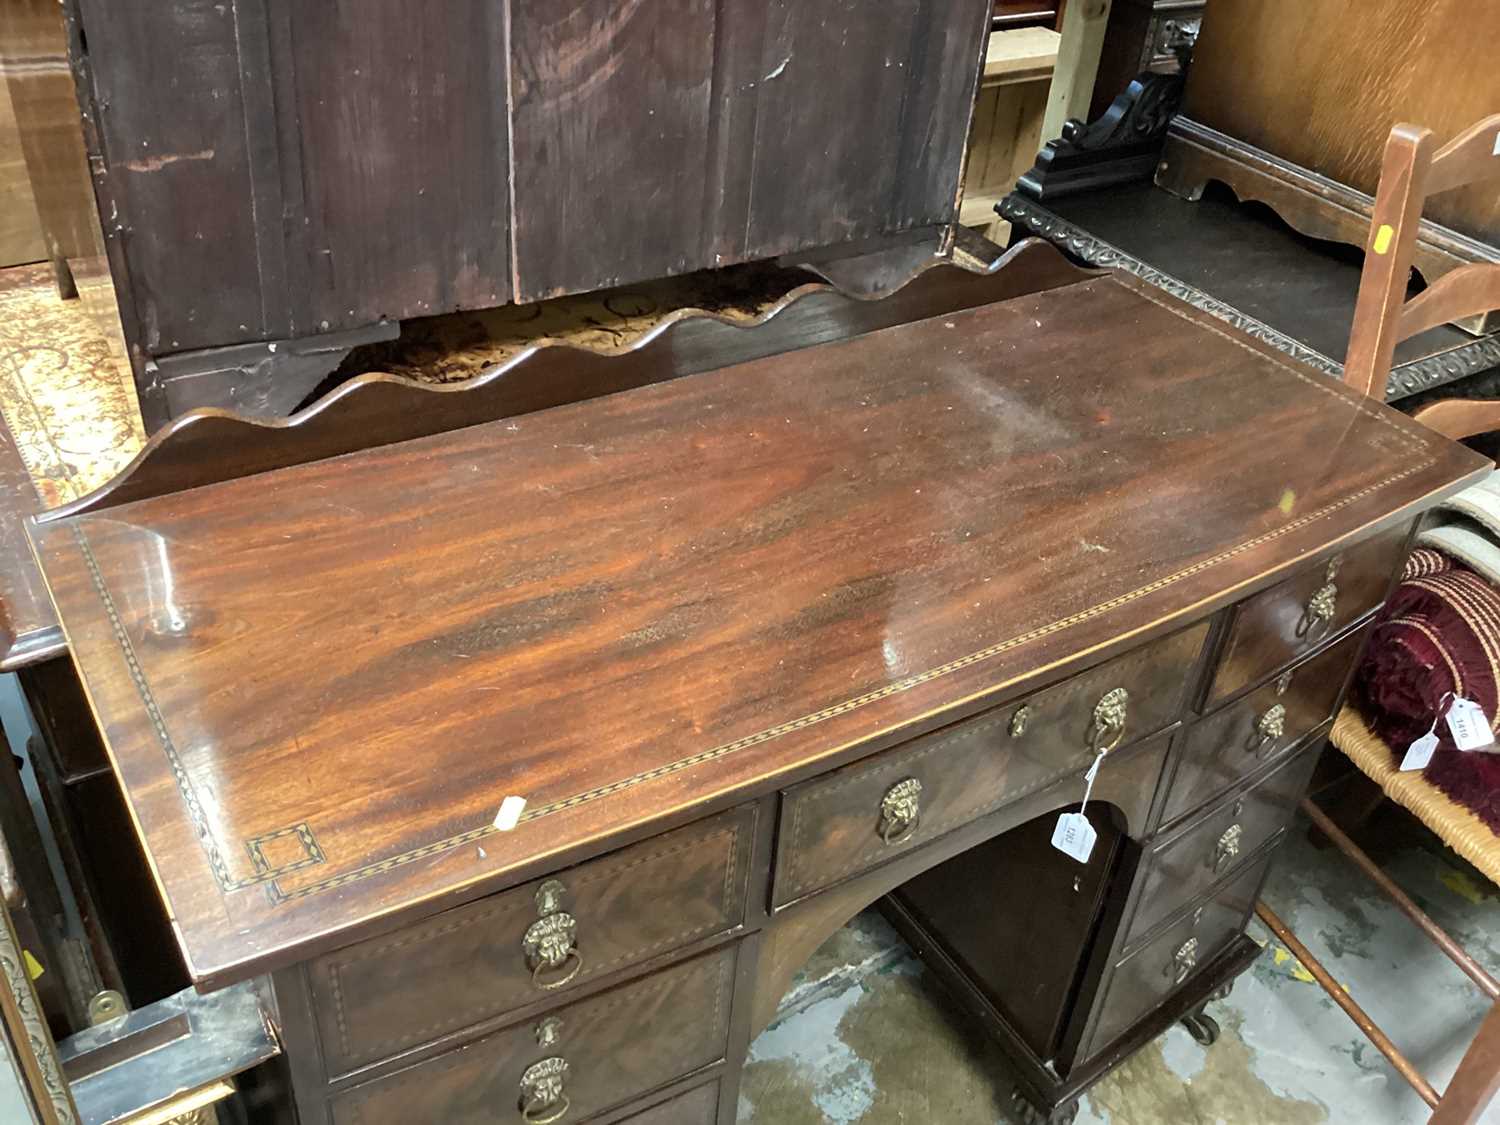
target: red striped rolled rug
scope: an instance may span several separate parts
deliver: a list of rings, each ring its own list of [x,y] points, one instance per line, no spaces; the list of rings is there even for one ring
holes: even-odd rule
[[[1352,692],[1369,726],[1400,760],[1409,744],[1435,727],[1440,746],[1423,772],[1428,781],[1479,816],[1492,830],[1500,834],[1500,754],[1457,751],[1445,722],[1438,721],[1438,709],[1456,696],[1477,702],[1494,728],[1500,701],[1500,591],[1469,568],[1430,548],[1417,548],[1409,560],[1401,582],[1384,611],[1355,676]]]

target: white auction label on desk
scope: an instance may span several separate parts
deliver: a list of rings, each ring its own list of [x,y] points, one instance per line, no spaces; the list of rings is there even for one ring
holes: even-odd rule
[[[1097,838],[1097,832],[1082,813],[1065,813],[1060,816],[1051,839],[1052,846],[1081,863],[1087,863]]]

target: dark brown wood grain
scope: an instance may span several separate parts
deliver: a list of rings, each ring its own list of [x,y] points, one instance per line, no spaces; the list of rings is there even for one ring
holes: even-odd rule
[[[1399,559],[1405,555],[1409,528],[1394,528],[1345,553],[1320,559],[1236,609],[1206,706],[1213,707],[1295,659],[1310,652],[1373,609],[1384,598]],[[1327,624],[1307,627],[1306,608],[1320,590],[1332,584],[1334,614]]]
[[[648,1092],[680,1076],[720,1060],[725,1048],[736,950],[730,947],[557,1010],[558,1040],[546,1048],[539,1043],[541,1021],[533,1021],[487,1036],[455,1051],[359,1087],[334,1102],[332,1119],[339,1125],[383,1125],[397,1122],[438,1121],[460,1125],[486,1125],[499,1119],[521,1121],[519,1080],[527,1067],[549,1057],[565,1058],[569,1068],[563,1091],[571,1102],[567,1116],[581,1119]]]
[[[306,272],[306,305],[290,309],[294,335],[350,329],[380,321],[503,304],[512,298],[507,90],[508,47],[503,6],[490,0],[450,0],[438,9],[404,0],[379,0],[357,4],[286,4],[287,40],[272,53],[290,75],[281,77],[282,95],[295,99],[291,126],[300,130],[304,227],[287,241],[291,265]],[[276,158],[274,150],[256,156],[261,161]]]
[[[667,1101],[628,1118],[627,1125],[712,1125],[716,1121],[719,1104],[719,1083],[711,1083],[672,1098]]]
[[[1130,694],[1120,747],[1174,723],[1182,706],[1189,678],[1202,650],[1208,627],[1203,624],[1166,638],[1014,704],[1000,708],[903,747],[844,768],[784,793],[773,900],[779,908],[806,894],[899,854],[1091,763],[1094,756],[1094,710],[1107,693],[1121,688]],[[909,833],[882,832],[882,799],[894,786],[913,779],[921,786],[918,818]],[[1018,733],[1017,711],[1027,708],[1024,729]]]
[[[185,415],[158,432],[121,475],[75,503],[42,515],[50,519],[337,455],[538,411],[733,364],[1062,286],[1088,277],[1046,242],[1028,238],[978,273],[929,255],[888,296],[868,300],[816,282],[796,289],[752,325],[696,310],[684,310],[629,347],[605,354],[545,340],[515,359],[466,383],[434,386],[377,373],[356,377],[286,421],[257,421],[224,411],[204,409]]]
[[[1189,986],[1196,972],[1209,968],[1215,957],[1242,933],[1259,891],[1269,860],[1264,858],[1252,863],[1215,890],[1204,904],[1202,913],[1189,912],[1112,970],[1104,985],[1097,1015],[1087,1041],[1080,1046],[1079,1061],[1099,1054],[1178,988],[1176,952],[1191,938],[1197,941],[1195,962],[1182,985]]]
[[[1489,462],[1135,282],[1101,278],[587,402],[34,525],[34,543],[198,982],[208,986],[326,951],[821,773],[984,709],[1192,623],[1361,537],[1409,522],[1419,509],[1476,478]],[[514,793],[529,803],[514,832],[490,828],[502,798]]]
[[[539,881],[440,915],[422,925],[354,946],[312,962],[309,972],[327,1068],[333,1076],[535,1001],[566,995],[603,975],[733,928],[743,920],[755,809],[751,807],[729,812],[547,878],[562,884],[561,909],[577,921],[576,962],[545,973],[539,986],[522,945],[526,931],[538,920]]]
[[[1310,732],[1331,718],[1368,633],[1368,628],[1353,633],[1195,724],[1185,736],[1162,817],[1165,823],[1194,810],[1216,795],[1299,743]],[[1263,726],[1264,720],[1280,707],[1279,736]]]
[[[133,14],[103,0],[67,0],[90,142],[91,165],[138,382],[155,420],[165,409],[149,361],[197,349],[297,340],[407,318],[605,287],[957,220],[959,176],[986,37],[988,0],[900,0],[878,11],[850,0],[659,0],[650,4],[589,0],[467,0],[438,7],[413,0],[307,6],[290,0],[193,1]],[[232,370],[211,355],[195,358],[208,371]]]
[[[1317,757],[1317,747],[1309,747],[1258,778],[1248,788],[1236,791],[1200,818],[1158,842],[1146,856],[1138,904],[1130,921],[1127,940],[1131,942],[1204,893],[1207,888],[1230,874],[1285,827],[1295,811]],[[1232,847],[1224,842],[1232,837],[1235,841]]]

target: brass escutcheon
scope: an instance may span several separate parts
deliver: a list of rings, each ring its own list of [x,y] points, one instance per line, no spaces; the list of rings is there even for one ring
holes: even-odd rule
[[[539,886],[535,894],[534,899],[539,917],[558,912],[562,910],[567,892],[566,886],[559,879],[548,879]]]
[[[1097,754],[1115,749],[1123,737],[1127,718],[1129,695],[1127,690],[1117,686],[1100,698],[1093,711],[1090,733],[1090,751]]]
[[[540,989],[549,990],[561,987],[573,979],[582,968],[582,958],[576,947],[577,922],[569,913],[559,912],[541,917],[527,929],[522,939],[523,951],[532,969],[533,984]],[[570,966],[560,975],[547,976],[565,967]]]
[[[1235,823],[1225,830],[1217,840],[1211,863],[1214,872],[1218,873],[1239,854],[1242,829],[1240,823]]]
[[[569,1063],[564,1059],[555,1055],[529,1066],[522,1074],[519,1081],[521,1118],[530,1125],[548,1125],[563,1119],[571,1104],[563,1088],[569,1072]]]
[[[902,843],[910,838],[917,828],[920,817],[919,801],[922,788],[921,782],[915,778],[906,778],[892,786],[883,796],[880,807],[879,835],[887,846]]]
[[[1330,580],[1317,590],[1309,599],[1297,624],[1295,632],[1298,637],[1309,640],[1315,640],[1328,630],[1336,613],[1337,586]]]
[[[1251,747],[1259,757],[1264,757],[1285,734],[1285,726],[1286,708],[1280,702],[1265,711],[1258,720],[1255,730],[1257,737]]]
[[[550,1049],[559,1042],[564,1025],[562,1020],[555,1016],[548,1016],[537,1025],[534,1031],[537,1044],[544,1049]]]
[[[1009,727],[1009,733],[1012,738],[1018,738],[1025,734],[1031,716],[1032,710],[1030,705],[1022,704],[1013,714]]]

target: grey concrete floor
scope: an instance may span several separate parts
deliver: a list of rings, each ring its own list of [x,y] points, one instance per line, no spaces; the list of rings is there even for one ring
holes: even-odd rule
[[[941,988],[879,915],[867,911],[821,948],[784,998],[778,1018],[753,1044],[738,1107],[741,1125],[895,1125],[899,1123],[1008,1123],[1017,1121],[996,1052],[959,1018]],[[1255,922],[1251,932],[1266,950],[1226,999],[1208,1007],[1224,1031],[1215,1046],[1202,1048],[1176,1026],[1092,1089],[1083,1102],[1078,1125],[1315,1125],[1403,1125],[1427,1120],[1424,1105],[1283,947]],[[1284,846],[1265,892],[1266,900],[1441,1090],[1485,1013],[1483,998],[1464,977],[1335,850],[1314,848],[1300,823]],[[1500,893],[1397,810],[1393,838],[1378,856],[1383,868],[1493,972],[1500,972]],[[1499,1103],[1481,1119],[1487,1125],[1500,1125]]]

